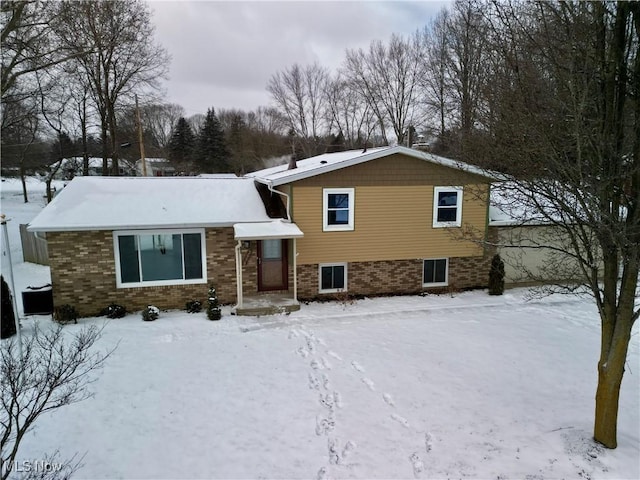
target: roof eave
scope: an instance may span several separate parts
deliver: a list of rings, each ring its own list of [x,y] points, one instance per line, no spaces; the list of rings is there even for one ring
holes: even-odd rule
[[[173,229],[206,228],[219,228],[232,227],[236,222],[224,222],[222,223],[195,223],[173,224],[127,225],[111,225],[89,226],[33,226],[29,225],[26,229],[30,232],[40,232],[44,233],[53,232],[68,232],[91,231],[105,231],[128,230],[150,230]]]
[[[489,181],[497,181],[501,178],[492,172],[485,171],[478,167],[450,159],[455,165],[448,165],[444,162],[439,161],[439,157],[429,153],[422,152],[409,148],[401,146],[396,146],[368,154],[352,158],[344,161],[326,165],[313,169],[292,174],[279,178],[269,178],[269,176],[262,177],[256,176],[253,178],[262,183],[278,186],[309,178],[356,165],[398,153],[401,153],[414,158],[449,168],[480,176],[485,178]],[[272,175],[277,175],[291,170],[285,170]]]

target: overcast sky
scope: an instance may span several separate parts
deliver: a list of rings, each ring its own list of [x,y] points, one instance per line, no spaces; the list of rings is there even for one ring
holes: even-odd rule
[[[360,1],[283,1],[279,2],[219,1],[171,1],[149,0],[156,29],[156,40],[167,49],[172,58],[169,81],[165,85],[168,102],[180,104],[185,108],[187,116],[206,112],[208,107],[252,109],[271,102],[265,87],[270,77],[275,73],[296,63],[306,65],[316,61],[333,70],[340,66],[346,48],[366,48],[374,38],[387,41],[392,33],[409,34],[422,27],[448,2],[431,1],[411,2],[390,1],[382,2]]]

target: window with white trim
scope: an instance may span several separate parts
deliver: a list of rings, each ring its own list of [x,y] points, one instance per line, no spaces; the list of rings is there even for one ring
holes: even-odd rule
[[[337,264],[323,264],[319,265],[319,293],[329,293],[345,291],[347,290],[347,263],[339,263]]]
[[[354,229],[354,188],[325,188],[323,191],[323,231],[349,231]]]
[[[448,187],[434,187],[433,227],[461,227],[462,207],[463,187],[457,186],[452,186]]]
[[[189,229],[191,230],[119,231],[114,232],[114,243],[116,270],[116,285],[123,288],[130,287],[173,285],[206,283],[206,258],[204,229]]]
[[[423,287],[448,286],[448,258],[442,259],[425,259],[423,262]]]

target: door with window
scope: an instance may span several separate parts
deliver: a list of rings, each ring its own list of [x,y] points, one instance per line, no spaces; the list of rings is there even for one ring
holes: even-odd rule
[[[287,290],[288,288],[287,241],[282,239],[271,239],[267,240],[258,241],[258,291]]]

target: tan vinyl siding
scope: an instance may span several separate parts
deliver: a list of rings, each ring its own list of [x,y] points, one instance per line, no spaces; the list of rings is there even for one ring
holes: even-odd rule
[[[292,212],[294,221],[304,233],[304,238],[298,240],[298,264],[308,264],[330,262],[350,262],[429,258],[478,256],[483,254],[482,248],[476,244],[459,238],[462,232],[461,228],[433,228],[433,199],[434,185],[446,186],[463,184],[451,174],[450,168],[446,177],[438,175],[441,182],[424,185],[389,185],[367,186],[368,181],[362,182],[362,177],[352,179],[353,183],[349,181],[323,182],[323,186],[307,186],[308,181],[294,182],[292,191],[294,200]],[[337,232],[322,232],[323,187],[355,187],[355,219],[353,231]],[[484,232],[486,225],[487,185],[464,185],[462,226],[472,225],[475,231]],[[344,178],[349,178],[349,169],[345,169]],[[316,178],[332,175],[340,172],[333,172]],[[430,167],[421,162],[423,168]],[[388,183],[395,183],[392,177]]]
[[[396,154],[298,181],[292,184],[295,188],[305,186],[340,187],[371,186],[382,186],[453,185],[489,183],[490,180],[484,177],[399,154]]]

